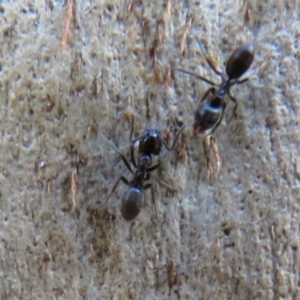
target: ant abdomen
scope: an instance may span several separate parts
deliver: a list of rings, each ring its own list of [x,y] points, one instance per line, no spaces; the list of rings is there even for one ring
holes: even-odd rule
[[[215,107],[210,104],[206,102],[202,102],[198,107],[195,113],[194,124],[194,130],[199,131],[197,132],[202,133],[209,129],[211,129],[218,121],[219,120],[222,113],[222,109],[219,105],[219,107]]]
[[[238,80],[250,67],[254,59],[254,46],[251,44],[245,44],[236,49],[230,56],[226,65],[226,70],[227,78],[215,67],[206,55],[199,40],[197,40],[206,61],[211,68],[222,80],[221,84],[218,84],[204,77],[182,69],[177,69],[177,70],[186,74],[191,75],[209,84],[213,87],[208,90],[203,97],[195,113],[195,118],[194,129],[201,133],[211,128],[210,134],[212,134],[218,127],[223,119],[227,103],[224,96],[228,95],[231,101],[235,104],[232,115],[234,115],[238,104],[236,99],[231,94],[230,90],[232,86],[246,82],[250,78],[246,78]],[[219,87],[216,91],[215,87]]]
[[[131,221],[137,217],[140,212],[142,206],[144,202],[144,194],[139,188],[134,186],[130,186],[128,189],[123,195],[121,202],[121,208],[120,210],[123,217],[126,221]]]
[[[254,48],[252,44],[245,44],[235,50],[231,55],[226,65],[226,72],[230,80],[240,78],[249,68],[253,61],[254,57]]]

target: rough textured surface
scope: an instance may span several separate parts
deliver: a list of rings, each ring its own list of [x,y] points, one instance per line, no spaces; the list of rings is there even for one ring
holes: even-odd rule
[[[299,286],[299,209],[300,166],[299,151],[299,62],[300,52],[299,1],[271,1],[267,4],[256,4],[260,1],[216,1],[76,1],[72,10],[72,1],[19,1],[0,2],[0,98],[1,104],[0,221],[0,299],[300,299]],[[219,175],[209,179],[200,136],[194,136],[192,131],[193,111],[208,85],[183,74],[168,71],[176,66],[184,67],[219,81],[206,64],[195,40],[195,35],[202,41],[211,56],[224,71],[223,63],[239,44],[250,41],[256,45],[256,56],[250,72],[256,71],[248,83],[231,89],[239,102],[237,117],[229,124],[222,123],[215,135],[222,164]],[[104,141],[102,133],[128,157],[129,149],[130,118],[133,113],[136,121],[135,136],[141,134],[146,123],[146,99],[150,101],[152,126],[159,125],[165,137],[172,141],[176,132],[176,116],[181,112],[187,128],[175,151],[167,157],[157,175],[180,191],[175,195],[155,182],[155,195],[161,224],[159,229],[148,191],[146,191],[146,205],[133,223],[124,222],[118,210],[119,200],[126,187],[121,183],[107,205],[107,212],[100,212],[101,204],[120,175],[131,178],[120,158]],[[71,16],[70,34],[65,51],[60,48],[67,26],[67,18]],[[226,118],[228,119],[233,106],[229,103]]]

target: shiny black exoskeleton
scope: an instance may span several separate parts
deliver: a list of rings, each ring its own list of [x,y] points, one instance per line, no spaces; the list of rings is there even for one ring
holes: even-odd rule
[[[150,180],[151,172],[158,168],[163,162],[163,160],[160,162],[152,166],[152,155],[159,155],[163,143],[166,146],[167,150],[172,151],[177,139],[184,128],[184,125],[178,133],[171,148],[169,148],[161,137],[158,130],[146,129],[143,135],[135,140],[131,140],[133,132],[134,123],[132,121],[132,127],[130,136],[131,144],[130,148],[131,158],[131,163],[137,169],[133,171],[128,161],[113,145],[109,144],[120,156],[128,170],[134,175],[131,181],[129,181],[123,176],[118,179],[113,187],[111,192],[106,199],[103,205],[103,208],[117,187],[120,181],[129,186],[123,195],[121,201],[121,214],[126,221],[131,221],[137,217],[144,202],[144,190],[151,188],[152,202],[155,208],[155,201],[154,192],[152,187],[152,183],[144,183]],[[137,163],[134,156],[134,142],[139,141],[139,155]]]
[[[113,187],[111,192],[106,199],[103,205],[103,208],[110,197],[114,192],[118,185],[120,181],[129,186],[123,195],[121,201],[121,213],[123,217],[126,221],[131,221],[136,218],[139,213],[144,201],[144,192],[142,191],[152,187],[151,183],[144,184],[150,179],[150,173],[154,170],[158,168],[162,162],[155,165],[151,167],[152,162],[151,155],[141,155],[137,163],[135,161],[133,154],[133,146],[131,146],[131,162],[136,168],[135,173],[132,169],[128,161],[113,145],[109,144],[120,156],[128,170],[134,175],[131,181],[122,176],[118,179]],[[153,195],[152,200],[153,202]]]
[[[214,66],[203,51],[201,44],[197,38],[197,41],[204,55],[206,61],[215,73],[222,78],[222,83],[218,84],[211,81],[204,77],[182,69],[177,69],[177,70],[186,74],[191,75],[211,85],[219,87],[217,89],[213,87],[206,92],[196,110],[195,114],[194,129],[201,133],[211,129],[210,133],[214,132],[220,124],[224,116],[225,109],[227,104],[225,97],[227,94],[231,100],[235,103],[233,114],[235,113],[237,106],[237,100],[231,95],[230,90],[231,87],[236,84],[241,84],[247,81],[249,78],[238,80],[250,67],[254,58],[254,48],[252,44],[245,44],[235,50],[231,55],[226,64],[226,70],[227,78],[219,71]]]
[[[148,126],[146,128],[141,136],[133,140],[132,139],[133,132],[134,128],[134,118],[132,118],[132,123],[131,132],[130,136],[131,144],[133,144],[138,141],[139,143],[139,153],[141,154],[145,154],[158,156],[161,152],[162,144],[168,151],[172,151],[176,142],[178,137],[185,127],[186,126],[182,126],[177,135],[173,143],[172,147],[169,147],[165,141],[162,138],[160,134],[160,130],[158,129],[153,129]]]
[[[163,143],[168,150],[168,147],[164,141],[160,136],[160,132],[158,130],[152,129],[146,129],[141,137],[137,138],[134,142],[138,140],[139,142],[139,152],[142,153],[146,153],[154,155],[159,155],[161,150]]]

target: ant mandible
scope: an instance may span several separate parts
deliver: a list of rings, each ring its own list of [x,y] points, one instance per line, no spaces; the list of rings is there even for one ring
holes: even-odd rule
[[[176,69],[179,71],[197,78],[213,86],[217,86],[220,88],[217,89],[213,87],[206,92],[201,100],[199,105],[196,110],[195,114],[194,129],[200,133],[202,133],[209,129],[211,130],[208,135],[214,132],[218,127],[223,119],[227,103],[224,96],[228,95],[235,105],[233,111],[232,116],[234,115],[238,104],[236,99],[231,95],[230,90],[231,87],[236,84],[241,84],[249,80],[249,78],[238,80],[250,67],[254,59],[254,48],[252,44],[246,44],[241,46],[234,51],[229,58],[226,64],[226,70],[227,78],[214,66],[205,53],[200,42],[196,37],[196,39],[202,51],[206,61],[214,72],[222,78],[222,83],[218,84],[204,77],[182,69]]]
[[[130,136],[130,147],[131,163],[137,169],[133,171],[128,161],[123,154],[120,153],[117,148],[110,144],[108,145],[118,153],[128,170],[133,174],[133,178],[130,181],[122,175],[114,185],[111,192],[103,203],[102,210],[117,187],[120,181],[129,186],[127,190],[124,193],[121,200],[121,214],[126,221],[132,221],[137,217],[144,202],[144,190],[151,189],[152,202],[155,208],[156,214],[157,214],[155,203],[155,198],[152,183],[144,183],[150,180],[151,176],[151,172],[160,167],[163,162],[163,160],[152,166],[152,155],[159,155],[163,143],[168,151],[172,151],[177,140],[180,134],[186,126],[182,126],[174,140],[172,147],[170,148],[161,137],[159,130],[157,130],[146,128],[143,135],[134,140],[132,138],[134,127],[134,119],[132,119],[132,124]],[[139,156],[137,161],[135,160],[134,153],[134,143],[139,141]],[[164,159],[167,153],[167,151],[163,158]]]

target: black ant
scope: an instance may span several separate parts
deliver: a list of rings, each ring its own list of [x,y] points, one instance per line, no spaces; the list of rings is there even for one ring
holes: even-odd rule
[[[191,75],[213,86],[217,86],[220,88],[217,89],[213,87],[209,89],[204,95],[195,113],[194,129],[201,133],[205,132],[207,130],[212,129],[208,135],[214,132],[218,127],[222,121],[227,103],[224,98],[227,94],[235,104],[232,116],[234,115],[237,107],[237,100],[231,95],[230,90],[231,87],[236,84],[241,84],[249,80],[249,78],[238,80],[250,67],[254,58],[254,48],[252,44],[246,44],[241,46],[234,51],[229,58],[226,64],[226,70],[227,78],[219,71],[216,68],[208,58],[205,53],[199,40],[196,38],[197,41],[202,51],[206,61],[215,73],[222,78],[222,83],[218,84],[204,77],[182,69],[177,69],[177,70],[186,74]]]
[[[130,141],[132,145],[137,142],[139,142],[139,153],[141,154],[145,154],[157,156],[161,153],[162,144],[169,152],[172,151],[175,144],[181,132],[184,130],[185,126],[182,126],[177,135],[175,139],[171,148],[170,148],[160,135],[160,131],[161,130],[157,129],[150,128],[148,124],[147,125],[142,135],[136,139],[132,140],[132,137],[134,129],[134,118],[132,118],[132,124],[130,137]]]
[[[104,202],[103,208],[117,187],[120,181],[129,186],[123,195],[121,201],[121,214],[126,221],[131,221],[137,217],[144,202],[144,190],[151,188],[152,202],[155,208],[156,214],[157,214],[155,203],[154,191],[153,190],[152,183],[144,183],[150,180],[151,172],[160,167],[164,160],[152,166],[152,155],[159,155],[163,143],[166,148],[169,151],[173,150],[175,144],[180,134],[186,126],[181,128],[176,137],[171,148],[170,149],[161,137],[159,130],[149,129],[146,128],[143,135],[134,140],[131,140],[134,126],[134,121],[132,121],[132,125],[130,137],[130,143],[131,163],[137,169],[133,171],[128,161],[123,154],[120,153],[113,145],[109,144],[120,156],[128,170],[134,175],[131,181],[122,176],[117,180],[110,193]],[[134,143],[139,140],[139,157],[136,163],[134,155]]]

